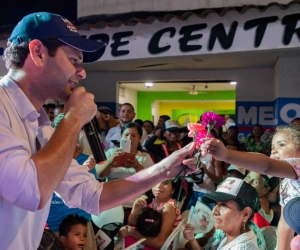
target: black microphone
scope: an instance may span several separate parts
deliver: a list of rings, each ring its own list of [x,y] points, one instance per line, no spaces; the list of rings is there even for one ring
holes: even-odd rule
[[[107,160],[106,157],[101,141],[98,134],[100,131],[99,125],[96,117],[94,117],[90,122],[83,126],[86,136],[96,163],[101,164]]]

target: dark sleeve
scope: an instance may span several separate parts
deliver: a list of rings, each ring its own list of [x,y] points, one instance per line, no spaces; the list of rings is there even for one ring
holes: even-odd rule
[[[158,137],[155,135],[154,135],[147,140],[146,141],[144,144],[144,146],[149,152],[153,153],[153,150],[155,150],[155,146],[154,145],[156,144],[154,144]]]

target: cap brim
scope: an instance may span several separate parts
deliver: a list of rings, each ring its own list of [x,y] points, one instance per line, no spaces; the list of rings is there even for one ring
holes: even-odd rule
[[[165,130],[172,131],[176,131],[180,132],[180,128],[176,127],[171,127],[173,128],[168,128]]]
[[[105,43],[79,37],[70,37],[66,38],[57,38],[64,43],[77,49],[82,51],[83,53],[83,62],[86,63],[91,63],[96,61],[101,58],[101,57],[104,53],[106,47]]]
[[[210,203],[218,201],[225,201],[234,200],[238,197],[232,195],[221,192],[212,192],[214,193],[207,194],[202,197],[202,201],[205,203]]]
[[[300,234],[300,217],[299,213],[300,203],[300,198],[298,197],[289,201],[284,208],[283,213],[284,218],[288,225],[298,234]]]

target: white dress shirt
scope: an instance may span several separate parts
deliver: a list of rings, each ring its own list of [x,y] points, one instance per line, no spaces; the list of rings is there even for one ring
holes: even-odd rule
[[[38,113],[18,85],[8,76],[4,76],[0,81],[0,194],[0,235],[1,249],[10,250],[33,250],[38,248],[46,221],[48,216],[51,198],[47,204],[43,209],[37,210],[40,200],[40,194],[37,179],[37,174],[35,164],[31,157],[36,151],[36,138],[37,136],[42,147],[47,143],[53,132],[50,122],[43,108]],[[85,167],[78,165],[74,159],[59,187],[55,190],[63,199],[68,206],[73,207],[79,207],[93,214],[99,214],[99,201],[103,186],[104,185],[95,180],[94,176],[88,173]]]

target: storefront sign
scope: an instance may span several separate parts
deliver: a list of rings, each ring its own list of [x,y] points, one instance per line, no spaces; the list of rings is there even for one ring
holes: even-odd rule
[[[87,38],[102,41],[108,44],[105,54],[101,60],[118,60],[154,57],[160,56],[161,57],[218,53],[275,49],[299,47],[300,31],[300,9],[299,5],[291,5],[287,10],[283,10],[276,6],[270,7],[264,12],[260,12],[255,9],[250,9],[245,14],[240,14],[235,11],[228,12],[225,16],[220,16],[216,14],[210,14],[205,18],[191,17],[186,21],[182,21],[174,18],[168,22],[162,22],[156,21],[151,24],[147,24],[139,23],[132,27],[123,25],[118,28],[108,27],[103,29],[79,30],[80,34]]]
[[[104,29],[78,30],[82,36],[90,39],[102,41],[108,44],[101,61],[110,60],[119,60],[145,58],[208,54],[232,52],[290,48],[299,47],[300,31],[300,5],[293,4],[287,10],[283,10],[277,6],[270,7],[264,12],[260,12],[254,8],[247,10],[245,14],[240,14],[236,11],[231,11],[222,16],[212,13],[205,18],[199,18],[195,16],[190,17],[187,21],[182,21],[174,18],[167,22],[161,22],[157,20],[150,24],[139,23],[134,26],[128,26],[122,25],[118,28],[106,26]],[[1,41],[0,46],[0,52],[3,51],[6,41]]]

